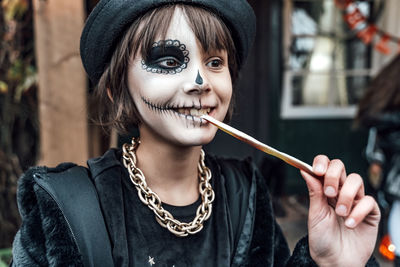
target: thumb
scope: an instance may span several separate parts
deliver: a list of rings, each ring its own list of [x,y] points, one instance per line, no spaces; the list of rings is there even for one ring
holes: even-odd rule
[[[322,208],[326,207],[328,203],[323,191],[323,186],[319,179],[303,171],[300,171],[302,176],[304,179],[306,183],[309,193],[310,205],[309,210],[309,214],[316,214],[316,213],[321,211]]]

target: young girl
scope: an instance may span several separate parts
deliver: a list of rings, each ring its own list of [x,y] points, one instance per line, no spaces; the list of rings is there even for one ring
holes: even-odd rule
[[[233,84],[246,57],[255,33],[255,20],[253,12],[245,0],[164,1],[160,0],[101,0],[90,16],[82,33],[81,46],[82,61],[89,76],[97,86],[98,104],[102,109],[100,122],[123,131],[133,125],[138,125],[140,137],[132,140],[132,144],[125,144],[123,150],[111,149],[100,158],[88,160],[89,173],[98,197],[101,217],[81,223],[74,223],[96,209],[84,208],[90,192],[89,187],[67,183],[68,190],[58,184],[72,178],[73,164],[63,164],[54,169],[40,168],[30,169],[21,179],[19,193],[20,210],[24,221],[14,243],[14,265],[89,266],[269,266],[299,265],[362,266],[368,262],[374,248],[380,214],[374,199],[365,195],[361,177],[356,174],[347,175],[342,161],[330,160],[325,156],[316,156],[313,165],[315,177],[302,173],[310,192],[309,235],[301,240],[291,256],[288,247],[279,227],[275,222],[267,189],[262,178],[252,162],[218,158],[204,154],[201,146],[212,141],[217,129],[199,116],[206,113],[219,120],[229,120],[232,108]],[[79,215],[70,217],[71,202],[82,197],[82,201],[71,209]],[[97,223],[104,223],[105,238],[99,239],[103,232]],[[66,195],[66,201],[59,201],[61,195]],[[46,187],[46,183],[54,183],[52,188]],[[85,239],[94,229],[96,233]],[[74,195],[74,191],[86,192]]]

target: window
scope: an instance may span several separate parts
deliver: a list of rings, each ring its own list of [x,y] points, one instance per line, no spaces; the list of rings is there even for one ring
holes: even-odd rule
[[[354,116],[357,103],[362,96],[371,75],[371,65],[372,51],[371,47],[366,45],[356,36],[355,32],[351,32],[343,17],[342,11],[335,6],[334,0],[284,0],[284,61],[284,83],[281,110],[281,117],[294,119],[307,118],[350,118]],[[370,17],[373,10],[374,1],[357,1],[358,7],[365,17]]]

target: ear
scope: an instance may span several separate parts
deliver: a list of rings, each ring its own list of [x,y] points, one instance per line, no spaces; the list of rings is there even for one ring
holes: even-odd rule
[[[113,100],[113,98],[110,88],[107,88],[107,95],[111,102],[115,102]]]

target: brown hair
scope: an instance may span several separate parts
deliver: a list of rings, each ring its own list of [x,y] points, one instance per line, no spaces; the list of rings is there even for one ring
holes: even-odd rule
[[[359,104],[358,111],[355,120],[355,126],[357,127],[361,125],[370,118],[375,116],[377,114],[387,112],[391,112],[396,110],[400,110],[400,80],[399,76],[400,70],[400,55],[399,55],[393,60],[378,73],[376,77],[373,78],[365,94]]]
[[[157,37],[165,38],[170,23],[176,8],[178,7],[182,9],[193,32],[200,43],[204,51],[217,50],[226,50],[228,55],[228,64],[233,84],[237,77],[238,73],[237,61],[235,55],[235,47],[229,30],[219,17],[213,13],[200,7],[186,4],[168,4],[156,8],[146,13],[134,21],[126,31],[116,48],[108,65],[102,75],[96,88],[94,97],[98,111],[98,121],[102,126],[109,127],[115,127],[120,133],[127,133],[130,126],[139,124],[141,119],[128,90],[127,73],[131,59],[140,53],[142,58],[146,58],[146,54],[149,50]],[[230,106],[225,121],[229,121],[233,112],[234,95],[233,93]],[[112,101],[108,96],[107,89],[112,96]]]

